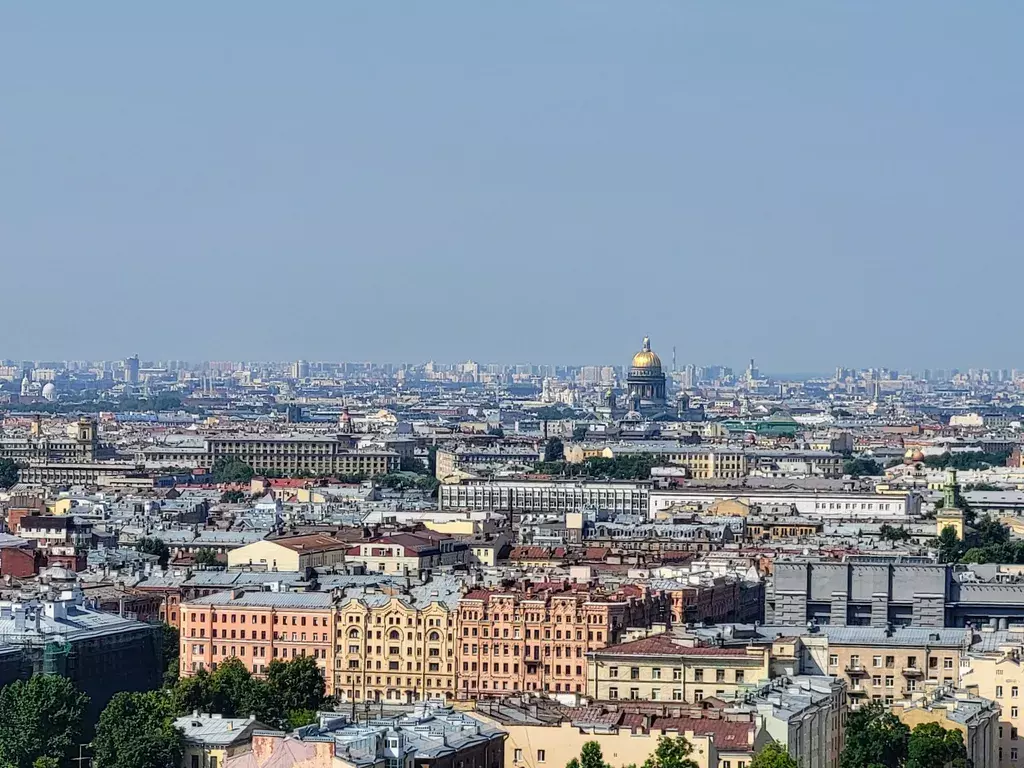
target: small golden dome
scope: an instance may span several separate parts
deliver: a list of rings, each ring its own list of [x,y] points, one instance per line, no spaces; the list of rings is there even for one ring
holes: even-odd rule
[[[644,337],[642,350],[633,357],[632,364],[632,368],[651,369],[656,368],[661,370],[662,364],[659,356],[651,350],[649,337]]]

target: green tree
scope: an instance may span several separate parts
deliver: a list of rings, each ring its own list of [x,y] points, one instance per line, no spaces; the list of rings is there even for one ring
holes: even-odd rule
[[[213,701],[213,685],[210,673],[205,669],[199,669],[193,675],[181,678],[174,684],[171,694],[172,707],[179,716],[195,711],[211,712]]]
[[[683,736],[669,737],[661,736],[658,741],[655,751],[643,764],[643,768],[698,768],[696,762],[689,757],[693,750],[692,746]]]
[[[501,438],[505,437],[504,429],[500,426],[496,426],[494,427],[489,427],[487,430],[487,434]]]
[[[158,690],[144,693],[121,692],[115,695],[100,716],[93,742],[95,765],[101,768],[177,768],[182,754],[183,734],[173,726],[173,713],[169,699]]]
[[[924,723],[916,726],[910,734],[907,746],[907,756],[904,768],[935,768],[941,766],[945,768],[967,768],[968,760],[962,733],[956,730],[946,730],[936,723]]]
[[[573,428],[572,439],[574,442],[578,442],[582,441],[586,438],[588,431],[588,427],[585,425],[578,425]]]
[[[880,537],[883,540],[894,542],[906,541],[910,540],[911,536],[909,532],[903,527],[896,527],[892,526],[887,523],[883,523],[880,527],[879,531]]]
[[[211,549],[205,548],[200,548],[195,554],[194,558],[196,565],[208,567],[217,565],[219,564],[215,553]]]
[[[602,751],[599,742],[595,741],[588,741],[582,746],[580,757],[571,759],[565,768],[611,768],[604,760]]]
[[[145,537],[136,542],[136,550],[143,553],[157,556],[160,567],[166,567],[169,561],[170,555],[170,551],[168,545],[161,539],[154,537]]]
[[[287,662],[274,659],[267,668],[267,681],[274,693],[279,704],[286,715],[294,711],[308,710],[317,711],[324,707],[326,692],[325,675],[312,656],[299,656]]]
[[[544,448],[543,459],[544,462],[562,461],[564,458],[564,446],[562,440],[557,437],[551,437],[545,444]]]
[[[8,458],[4,458],[0,460],[0,488],[5,489],[10,488],[18,482],[19,478],[19,469],[16,462]]]
[[[178,629],[168,624],[164,623],[159,626],[161,631],[160,638],[164,668],[163,682],[166,687],[172,687],[178,679],[179,673],[180,641],[180,633]]]
[[[847,722],[845,746],[840,756],[840,768],[901,768],[906,757],[909,728],[879,702],[872,702],[849,714]]]
[[[843,468],[844,473],[853,477],[868,476],[878,476],[884,474],[882,466],[875,459],[861,457],[848,459],[844,461]]]
[[[40,756],[33,761],[32,768],[60,768],[60,762],[57,758],[49,756]]]
[[[211,704],[210,711],[228,717],[247,716],[249,710],[256,705],[254,687],[254,680],[249,670],[239,658],[231,658],[219,664],[217,669],[211,676]]]
[[[228,456],[220,456],[214,462],[211,473],[216,483],[248,483],[254,475],[254,471],[252,467],[239,459]]]
[[[223,493],[220,499],[221,503],[240,503],[245,499],[246,495],[244,491],[240,490],[228,490]]]
[[[423,461],[416,457],[400,456],[399,467],[400,471],[422,474],[426,472],[426,467],[423,462]]]
[[[954,526],[945,526],[936,540],[936,546],[938,550],[940,563],[955,563],[965,551],[964,543],[958,537]]]
[[[293,730],[317,722],[316,712],[312,710],[292,710],[288,715],[285,725],[288,730]]]
[[[0,765],[13,768],[31,768],[36,758],[49,757],[65,763],[71,756],[72,749],[79,744],[84,713],[89,698],[77,690],[67,678],[51,675],[36,675],[25,681],[16,681],[0,689]]]
[[[775,742],[771,742],[764,747],[761,751],[757,753],[749,764],[749,768],[798,768],[798,763],[791,757],[783,746]]]

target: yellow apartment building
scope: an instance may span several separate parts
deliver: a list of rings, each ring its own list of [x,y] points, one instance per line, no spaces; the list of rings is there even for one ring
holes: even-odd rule
[[[589,652],[587,694],[601,701],[632,700],[696,703],[710,697],[727,698],[769,679],[769,648],[753,646],[740,647],[694,646],[668,632]]]

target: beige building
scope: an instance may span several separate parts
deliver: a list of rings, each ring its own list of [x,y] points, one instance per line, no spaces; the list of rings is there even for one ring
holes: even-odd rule
[[[251,568],[256,570],[301,572],[307,568],[323,568],[333,566],[344,562],[346,551],[351,544],[323,534],[312,534],[258,541],[228,552],[228,568]]]
[[[695,646],[689,641],[665,632],[645,638],[588,652],[587,694],[601,701],[632,700],[696,703],[711,697],[730,698],[769,679],[769,652],[767,648],[754,646],[742,647]]]
[[[400,701],[410,703],[426,698],[450,699],[454,696],[456,673],[455,611],[440,602],[432,602],[419,609],[406,598],[368,595],[359,599],[349,599],[338,608],[336,617],[338,649],[333,673],[334,689],[343,701]]]
[[[356,450],[353,435],[341,434],[334,435],[296,434],[292,435],[227,435],[212,437],[207,440],[207,461],[210,467],[221,457],[236,459],[248,464],[257,473],[272,472],[290,475],[305,473],[311,475],[341,474],[350,475],[360,474],[370,477],[398,470],[400,456],[394,451]]]
[[[998,764],[1001,768],[1011,768],[1024,766],[1024,673],[1021,660],[1024,655],[1024,627],[1015,627],[1013,631],[991,631],[986,628],[981,631],[981,640],[965,658],[961,676],[961,687],[972,693],[996,703],[1000,710],[996,732],[996,748]]]
[[[868,701],[880,701],[888,706],[897,701],[909,699],[926,685],[957,685],[960,680],[961,661],[970,643],[970,631],[965,629],[941,629],[904,627],[891,630],[871,627],[825,627],[821,630],[827,637],[827,673],[845,679],[853,707]]]
[[[531,717],[529,711],[514,704],[489,706],[481,704],[475,716],[503,729],[508,735],[505,745],[505,765],[514,768],[559,768],[580,755],[584,743],[595,740],[600,745],[605,762],[614,768],[631,765],[641,766],[654,751],[660,738],[684,736],[693,748],[690,758],[701,768],[745,768],[754,757],[756,726],[751,718],[728,720],[721,717],[704,717],[701,711],[673,716],[632,713],[598,706],[566,711],[564,719]]]

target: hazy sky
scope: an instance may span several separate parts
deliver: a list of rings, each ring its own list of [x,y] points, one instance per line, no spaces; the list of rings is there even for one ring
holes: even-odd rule
[[[5,3],[0,9],[0,357],[71,358],[293,359],[453,360],[626,363],[646,332],[667,363],[676,344],[679,362],[742,364],[753,355],[765,371],[829,370],[836,365],[1024,367],[1022,328],[1024,129],[1024,2],[1002,2],[748,2],[452,1],[241,2]]]

